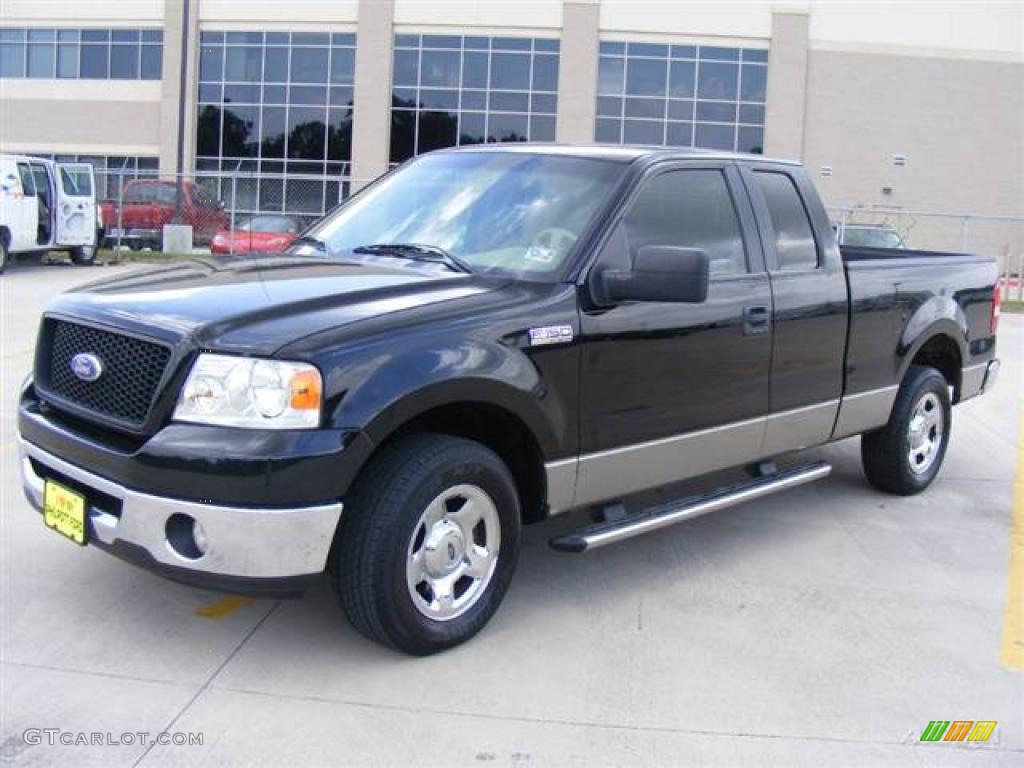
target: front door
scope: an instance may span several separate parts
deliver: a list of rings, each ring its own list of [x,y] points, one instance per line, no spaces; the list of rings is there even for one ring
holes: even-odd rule
[[[96,208],[93,166],[83,163],[62,163],[57,165],[56,243],[60,245],[77,246],[90,246],[95,243],[96,231]]]
[[[581,448],[575,504],[583,505],[754,460],[761,455],[765,417],[769,410],[772,296],[753,217],[737,170],[732,164],[688,163],[653,168],[639,185],[591,271],[629,268],[637,251],[643,246],[667,246],[700,249],[709,255],[711,280],[707,300],[702,303],[624,302],[610,308],[586,310],[581,313]]]

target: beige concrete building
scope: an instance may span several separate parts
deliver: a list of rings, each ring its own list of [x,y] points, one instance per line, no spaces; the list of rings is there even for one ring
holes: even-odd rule
[[[757,151],[801,159],[809,166],[830,205],[882,208],[874,217],[898,224],[914,245],[1007,252],[1024,250],[1024,222],[922,216],[918,211],[1024,216],[1024,5],[1018,2],[673,2],[662,0],[7,0],[0,5],[0,149],[85,158],[122,174],[192,172],[208,176],[241,211],[278,210],[316,216],[358,185],[417,153],[455,144],[515,140],[650,143]]]

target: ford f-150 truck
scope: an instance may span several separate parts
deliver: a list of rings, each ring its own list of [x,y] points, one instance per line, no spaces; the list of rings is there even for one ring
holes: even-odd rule
[[[881,491],[909,495],[927,489],[941,466],[952,429],[951,405],[985,392],[996,377],[997,269],[991,258],[900,250],[840,249],[818,195],[800,165],[753,156],[653,148],[524,145],[450,149],[420,156],[362,190],[295,241],[288,254],[228,260],[203,258],[93,283],[55,298],[42,318],[34,371],[20,395],[19,426],[24,491],[47,525],[68,537],[179,580],[235,591],[294,593],[326,572],[350,621],[362,634],[408,653],[426,654],[456,645],[476,633],[497,610],[517,564],[521,527],[570,510],[589,510],[595,519],[550,541],[560,552],[581,552],[828,475],[826,462],[776,458],[859,433],[866,478]],[[721,472],[710,491],[664,500],[680,481]]]
[[[120,205],[117,200],[102,201],[98,207],[107,228],[106,235],[108,244],[124,243],[133,248],[150,247],[158,248],[162,246],[164,225],[179,222],[193,227],[193,241],[198,244],[208,244],[218,230],[229,226],[230,221],[222,203],[203,190],[200,186],[190,181],[178,183],[171,180],[138,179],[125,182]]]

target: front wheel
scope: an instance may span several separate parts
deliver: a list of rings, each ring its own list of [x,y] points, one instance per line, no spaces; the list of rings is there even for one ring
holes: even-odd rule
[[[872,485],[881,490],[900,495],[916,494],[928,487],[938,473],[945,455],[951,431],[951,409],[948,385],[942,374],[934,368],[923,366],[911,366],[901,386],[886,427],[863,435],[861,441],[862,464],[867,478]]]
[[[493,451],[476,442],[443,435],[419,434],[395,441],[370,462],[347,498],[330,565],[331,577],[350,622],[364,636],[413,655],[427,655],[458,645],[477,633],[498,609],[515,569],[519,547],[520,509],[515,483],[506,465]]]
[[[6,232],[0,232],[0,275],[4,272],[10,257],[9,249]]]

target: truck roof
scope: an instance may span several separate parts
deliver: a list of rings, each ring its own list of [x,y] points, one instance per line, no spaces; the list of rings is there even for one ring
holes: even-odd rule
[[[495,143],[447,148],[438,152],[503,152],[529,154],[540,154],[599,159],[628,163],[641,159],[698,159],[777,163],[798,166],[800,161],[768,157],[764,155],[687,147],[672,147],[649,145],[570,144],[517,142],[513,143]]]

